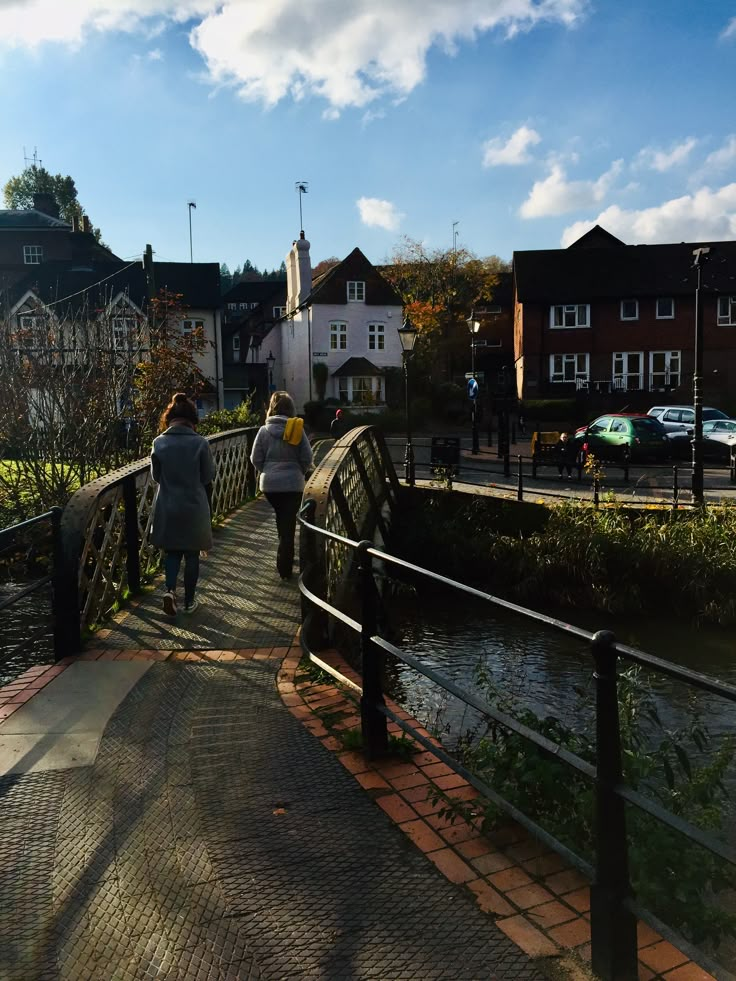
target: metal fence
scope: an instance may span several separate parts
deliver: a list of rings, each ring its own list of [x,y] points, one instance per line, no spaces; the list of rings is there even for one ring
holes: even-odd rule
[[[55,589],[56,657],[77,653],[80,649],[84,630],[101,621],[127,596],[138,593],[144,580],[159,568],[160,553],[150,540],[156,486],[151,476],[149,459],[145,458],[86,484],[74,494],[64,509],[60,527],[58,574]],[[224,515],[256,492],[256,472],[249,459],[257,426],[217,434],[208,438],[216,467],[212,498],[213,516]]]
[[[637,978],[636,918],[642,919],[696,962],[722,980],[732,976],[650,911],[637,904],[630,881],[625,805],[632,805],[729,864],[736,865],[736,850],[671,812],[623,781],[618,699],[618,662],[635,664],[736,703],[736,688],[617,642],[609,630],[592,633],[444,577],[374,547],[370,540],[359,541],[316,524],[316,501],[307,499],[300,513],[302,536],[308,540],[306,555],[316,555],[321,546],[353,554],[357,558],[360,620],[350,617],[335,606],[323,592],[318,568],[304,563],[299,585],[305,603],[360,638],[362,673],[360,705],[364,751],[373,759],[387,753],[387,719],[464,777],[483,795],[591,880],[592,971],[608,981]],[[551,630],[561,631],[589,646],[594,672],[596,699],[596,757],[594,765],[502,712],[474,693],[469,692],[380,635],[381,599],[374,578],[374,560],[380,561],[382,568],[407,573],[512,612]],[[382,689],[383,663],[387,653],[476,710],[489,721],[522,738],[594,785],[595,856],[590,863],[497,793],[494,789],[387,707]],[[312,649],[314,633],[303,628],[301,645],[313,660],[339,680],[355,687]]]

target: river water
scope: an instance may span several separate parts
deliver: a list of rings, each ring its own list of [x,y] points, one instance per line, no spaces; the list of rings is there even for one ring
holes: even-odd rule
[[[51,590],[48,586],[24,597],[0,612],[0,686],[6,684],[32,666],[54,662],[51,614]],[[0,585],[0,603],[19,591],[26,584],[7,582]],[[16,650],[19,645],[34,633],[43,630],[42,635],[21,649]]]

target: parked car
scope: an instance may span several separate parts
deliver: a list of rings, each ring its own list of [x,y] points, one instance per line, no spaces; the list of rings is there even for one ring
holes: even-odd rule
[[[736,445],[736,420],[726,419],[711,420],[703,423],[703,454],[706,458],[729,462],[731,457],[731,447]]]
[[[614,460],[640,460],[649,458],[662,459],[671,456],[671,444],[666,431],[661,422],[649,415],[615,413],[599,417],[575,432],[575,441],[580,450],[590,452],[603,459]]]
[[[654,406],[649,409],[647,414],[659,420],[668,432],[680,431],[684,430],[691,435],[694,427],[694,408],[690,406]],[[729,418],[727,414],[716,408],[703,406],[703,422]]]

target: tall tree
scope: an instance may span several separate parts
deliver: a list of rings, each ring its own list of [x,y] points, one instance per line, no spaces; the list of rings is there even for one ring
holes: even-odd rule
[[[394,251],[388,265],[382,267],[382,275],[393,284],[402,297],[407,314],[420,332],[421,339],[416,348],[417,367],[415,377],[425,377],[431,385],[451,379],[456,367],[467,362],[468,340],[466,322],[473,308],[484,305],[492,300],[494,288],[497,284],[500,260],[496,257],[481,259],[465,249],[427,250],[421,242],[406,237]]]
[[[222,263],[220,267],[221,289],[221,294],[225,293],[233,286],[233,276],[230,271],[228,266],[226,263]]]
[[[70,175],[52,174],[44,167],[34,164],[27,167],[19,175],[9,178],[4,187],[4,198],[7,207],[11,209],[31,209],[33,205],[33,194],[38,193],[47,193],[53,195],[59,207],[60,215],[63,221],[71,222],[73,218],[81,218],[85,211],[78,199],[78,194],[74,179]],[[98,241],[100,240],[100,229],[92,227],[92,231]]]

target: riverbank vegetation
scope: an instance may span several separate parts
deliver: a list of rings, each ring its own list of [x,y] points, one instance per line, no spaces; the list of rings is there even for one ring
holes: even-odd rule
[[[713,507],[697,512],[637,512],[618,504],[597,511],[586,504],[566,503],[552,506],[520,505],[486,498],[440,492],[427,496],[422,508],[412,508],[412,521],[397,522],[394,549],[416,563],[533,608],[552,605],[618,614],[649,614],[675,610],[678,617],[723,625],[736,624],[736,508]]]

